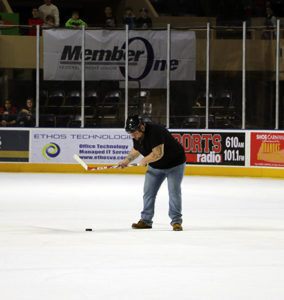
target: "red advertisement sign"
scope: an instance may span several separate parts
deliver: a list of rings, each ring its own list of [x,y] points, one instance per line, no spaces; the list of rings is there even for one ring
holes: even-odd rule
[[[284,167],[284,133],[270,132],[251,132],[251,166],[259,166],[280,167]]]
[[[171,131],[172,135],[183,145],[185,152],[187,164],[200,165],[236,165],[245,166],[245,132],[202,132],[181,132],[175,132]]]

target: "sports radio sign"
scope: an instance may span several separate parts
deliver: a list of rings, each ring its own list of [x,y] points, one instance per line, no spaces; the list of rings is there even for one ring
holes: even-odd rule
[[[204,131],[200,132],[172,132],[172,135],[183,145],[186,155],[186,164],[203,165],[232,165],[245,166],[245,132],[222,132],[214,131],[208,132]]]
[[[139,80],[143,88],[166,88],[167,31],[140,31],[130,30],[129,35],[129,80]],[[111,30],[87,30],[85,33],[85,80],[125,80],[125,31],[121,30],[109,31]],[[44,80],[81,80],[82,34],[81,30],[44,30]],[[171,57],[170,62],[171,80],[195,80],[196,48],[195,32],[171,30]]]

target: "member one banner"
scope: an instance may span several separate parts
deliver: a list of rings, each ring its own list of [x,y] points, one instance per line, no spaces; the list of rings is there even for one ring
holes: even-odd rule
[[[187,132],[172,132],[173,136],[183,145],[186,154],[187,164],[202,165],[232,165],[245,166],[245,133],[243,132],[206,132]]]
[[[29,131],[27,130],[0,130],[0,162],[28,162],[29,160]]]
[[[124,159],[132,148],[133,144],[131,137],[122,129],[94,129],[90,130],[86,129],[72,129],[68,130],[62,129],[31,129],[31,149],[30,162],[35,163],[65,163],[74,164],[73,154],[77,154],[88,163],[95,164],[114,164]]]
[[[284,133],[270,132],[251,132],[251,166],[258,166],[279,167],[284,167]]]
[[[166,88],[166,69],[167,47],[167,31],[163,30],[156,31],[154,30],[138,31],[132,30],[129,33],[129,80],[140,81],[142,88]],[[99,80],[125,80],[125,30],[87,30],[85,33],[85,79],[94,81]],[[44,30],[44,80],[81,80],[82,34],[81,30]],[[170,62],[171,80],[195,80],[196,60],[196,41],[194,32],[171,30],[171,58]]]

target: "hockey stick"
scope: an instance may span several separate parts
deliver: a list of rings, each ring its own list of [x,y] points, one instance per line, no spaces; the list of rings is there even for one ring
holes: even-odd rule
[[[120,167],[117,165],[109,165],[101,167],[90,167],[76,154],[74,154],[73,157],[86,171],[91,171],[104,170],[109,169],[116,168]],[[130,166],[138,166],[138,164],[129,164],[131,165],[127,165]]]

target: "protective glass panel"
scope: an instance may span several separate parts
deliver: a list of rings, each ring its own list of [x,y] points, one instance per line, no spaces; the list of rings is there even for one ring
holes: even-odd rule
[[[205,128],[205,104],[199,101],[200,97],[205,95],[206,85],[206,30],[203,25],[203,29],[190,28],[183,31],[184,34],[194,34],[196,45],[194,50],[187,46],[187,66],[186,64],[187,71],[181,80],[171,80],[170,93],[171,91],[170,104],[170,127],[175,128]],[[194,51],[192,56],[192,51]]]
[[[242,27],[236,27],[234,28],[219,28],[211,30],[210,41],[210,50],[209,101],[209,128],[224,129],[233,129],[242,127],[241,126],[242,94]]]
[[[253,28],[249,30],[249,37],[246,42],[247,47],[246,52],[246,112],[246,129],[273,129],[275,120],[275,74],[276,50],[275,29],[255,29]]]
[[[154,122],[166,125],[166,79],[167,81],[166,72],[167,44],[167,32],[165,29],[159,30],[147,30],[143,29],[139,30],[129,30],[129,87],[128,110],[128,115],[138,114],[142,116],[146,122]],[[124,67],[122,67],[122,73],[124,73]]]

